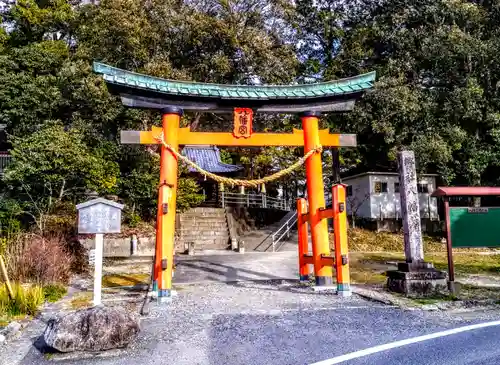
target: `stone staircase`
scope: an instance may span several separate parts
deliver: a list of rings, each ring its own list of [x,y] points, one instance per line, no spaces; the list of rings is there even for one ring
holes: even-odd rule
[[[186,212],[179,215],[180,225],[179,234],[177,240],[179,247],[184,248],[190,243],[195,243],[195,250],[208,250],[227,249],[229,244],[230,239],[229,232],[225,210],[222,208],[197,207],[191,209]]]

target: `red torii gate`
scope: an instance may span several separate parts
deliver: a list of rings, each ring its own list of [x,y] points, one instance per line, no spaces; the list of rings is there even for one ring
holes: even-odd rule
[[[154,274],[154,287],[160,299],[171,295],[175,222],[178,159],[183,157],[179,153],[179,145],[258,146],[304,146],[309,208],[305,199],[298,199],[299,259],[300,280],[308,280],[310,273],[308,265],[314,265],[316,286],[331,286],[333,281],[332,267],[336,266],[337,292],[341,295],[351,295],[347,243],[347,223],[344,184],[333,185],[331,210],[325,208],[321,153],[322,147],[356,147],[356,136],[347,134],[331,134],[326,130],[318,130],[318,120],[321,112],[337,112],[351,110],[356,99],[374,84],[375,72],[350,78],[318,84],[290,86],[276,86],[220,85],[166,80],[130,72],[94,62],[94,71],[101,73],[111,91],[120,95],[125,106],[162,110],[162,127],[153,127],[151,131],[121,131],[121,143],[150,144],[161,144],[160,181],[158,201],[156,247]],[[234,113],[233,133],[213,132],[193,132],[188,128],[180,128],[180,119],[184,110],[190,110],[221,113]],[[293,129],[293,133],[252,133],[252,119],[253,111],[267,113],[300,113],[303,131]],[[335,257],[330,256],[328,230],[325,218],[334,218]],[[312,255],[308,248],[308,226],[310,226],[312,242]],[[232,180],[241,186],[249,182]]]

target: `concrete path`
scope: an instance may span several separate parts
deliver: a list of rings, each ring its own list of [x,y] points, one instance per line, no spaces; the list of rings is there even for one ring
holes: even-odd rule
[[[251,253],[240,254],[236,253],[193,256],[179,256],[173,284],[201,283],[206,282],[226,282],[283,279],[294,279],[298,278],[298,260],[296,252],[281,252],[271,253],[249,252]]]

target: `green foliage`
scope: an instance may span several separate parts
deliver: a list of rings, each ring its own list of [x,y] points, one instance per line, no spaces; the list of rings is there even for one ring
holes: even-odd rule
[[[24,286],[18,283],[13,283],[12,287],[14,294],[13,300],[10,299],[5,285],[0,285],[0,314],[7,314],[12,316],[19,315],[34,315],[37,313],[38,309],[44,302],[44,292],[42,287],[35,285],[26,285]]]
[[[115,162],[105,160],[100,151],[93,151],[85,144],[82,133],[75,129],[65,130],[63,126],[57,123],[47,124],[41,129],[26,138],[13,137],[11,141],[13,147],[11,151],[13,162],[9,165],[5,178],[6,182],[14,186],[25,186],[29,192],[37,186],[44,186],[53,197],[63,198],[68,191],[79,189],[91,189],[103,193],[111,193],[116,186],[118,167]]]
[[[21,223],[19,219],[23,212],[22,208],[17,200],[10,198],[4,198],[6,197],[0,199],[0,223],[1,227],[0,236],[7,240],[11,238],[19,232],[21,228]]]
[[[19,0],[7,15],[6,18],[14,23],[14,28],[11,37],[16,44],[25,43],[43,40],[46,35],[55,31],[61,32],[59,34],[51,36],[65,39],[69,34],[70,27],[75,18],[75,14],[70,3],[65,0],[50,0],[42,2],[38,2],[33,0]]]
[[[18,200],[23,199],[26,209],[35,217],[43,212],[49,214],[57,204],[66,199],[68,195],[87,190],[94,190],[102,194],[115,192],[119,170],[116,162],[105,159],[102,152],[91,149],[85,144],[83,135],[79,130],[73,129],[66,131],[63,126],[58,123],[47,123],[38,131],[26,137],[11,137],[12,148],[11,153],[13,160],[6,172],[4,180]]]
[[[228,150],[224,149],[221,149],[219,150],[220,154],[221,162],[228,164],[233,164],[233,160],[231,154]]]
[[[337,0],[319,2],[310,0],[285,1],[247,0],[232,2],[217,0],[176,1],[102,0],[99,4],[74,7],[67,0],[20,0],[1,16],[9,25],[9,32],[0,26],[0,120],[11,137],[14,162],[5,176],[6,193],[0,204],[0,221],[4,235],[15,233],[28,214],[42,230],[51,221],[54,227],[72,225],[56,213],[73,214],[67,206],[83,200],[87,190],[116,194],[127,204],[129,223],[136,224],[138,217],[149,221],[155,214],[159,172],[156,146],[120,146],[117,136],[124,129],[147,130],[160,123],[158,112],[123,108],[118,97],[110,94],[103,80],[92,72],[91,61],[98,60],[134,71],[167,78],[234,84],[311,82],[329,80],[375,70],[379,76],[375,89],[357,102],[354,112],[327,116],[321,123],[333,131],[358,134],[359,148],[341,150],[342,166],[350,171],[396,169],[396,153],[405,147],[416,151],[420,171],[439,172],[448,183],[498,186],[500,161],[500,44],[498,40],[500,19],[495,2],[449,1],[421,1],[397,0],[348,2]],[[303,154],[302,148],[234,148],[221,151],[223,162],[244,165],[244,178],[262,177],[287,167]],[[195,130],[231,130],[231,117],[203,113],[186,113],[181,123]],[[254,125],[256,131],[290,132],[301,125],[297,117],[256,115]],[[178,208],[182,210],[201,201],[198,184],[182,170],[179,181]],[[292,195],[302,188],[305,171],[299,170],[286,179],[265,187],[273,195],[281,184]],[[331,174],[331,160],[327,150],[324,154],[324,175]]]
[[[152,219],[157,209],[157,199],[159,179],[159,155],[143,152],[134,153],[127,154],[127,158],[131,158],[130,164],[134,164],[136,168],[130,171],[121,181],[121,194],[128,204],[129,208],[129,223],[133,224],[138,219],[133,217],[139,213],[142,217]],[[177,202],[177,209],[183,211],[202,202],[204,198],[200,192],[200,188],[195,179],[186,176],[188,171],[181,163],[178,173]]]
[[[177,201],[177,210],[184,211],[190,207],[195,206],[202,202],[204,198],[202,194],[200,194],[200,188],[196,181],[192,178],[179,178],[178,182]]]
[[[67,288],[64,285],[60,284],[51,284],[43,286],[43,291],[44,297],[47,302],[56,302],[65,296],[67,292]]]
[[[130,214],[129,212],[127,219],[127,223],[129,227],[133,228],[137,227],[140,222],[141,222],[141,216],[135,213],[136,212],[131,212]]]
[[[91,63],[95,58],[128,69],[163,77],[224,83],[291,82],[298,62],[292,48],[280,35],[285,33],[286,25],[278,22],[282,15],[273,12],[277,23],[270,27],[267,19],[277,7],[266,1],[256,0],[232,5],[226,2],[213,0],[184,3],[176,1],[154,1],[145,5],[139,0],[106,0],[95,6],[72,7],[66,0],[52,0],[42,3],[25,0],[15,3],[3,16],[12,25],[10,33],[0,33],[0,105],[0,122],[7,124],[13,146],[14,161],[5,177],[9,194],[17,202],[19,215],[12,215],[11,224],[28,213],[42,230],[49,225],[55,228],[63,217],[53,214],[63,202],[80,202],[86,190],[118,194],[127,203],[132,223],[140,216],[149,220],[155,213],[158,178],[158,159],[149,153],[117,144],[116,137],[121,129],[148,129],[159,122],[158,114],[150,112],[128,110],[122,107],[116,97],[110,95],[104,82],[91,71]],[[182,210],[202,200],[197,182],[182,175],[179,180],[178,207]],[[188,115],[186,119],[192,127],[227,128],[228,121],[208,115]],[[6,225],[8,213],[0,213],[2,224]]]

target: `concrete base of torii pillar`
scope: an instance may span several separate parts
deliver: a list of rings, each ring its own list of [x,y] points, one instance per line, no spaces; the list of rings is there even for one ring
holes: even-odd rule
[[[415,157],[413,151],[403,151],[398,154],[400,186],[400,195],[401,209],[403,221],[405,254],[406,262],[398,263],[398,270],[387,271],[387,286],[389,290],[401,293],[410,296],[425,296],[432,295],[446,289],[446,273],[435,269],[432,263],[426,262],[424,260],[419,201],[417,186],[417,179]]]

